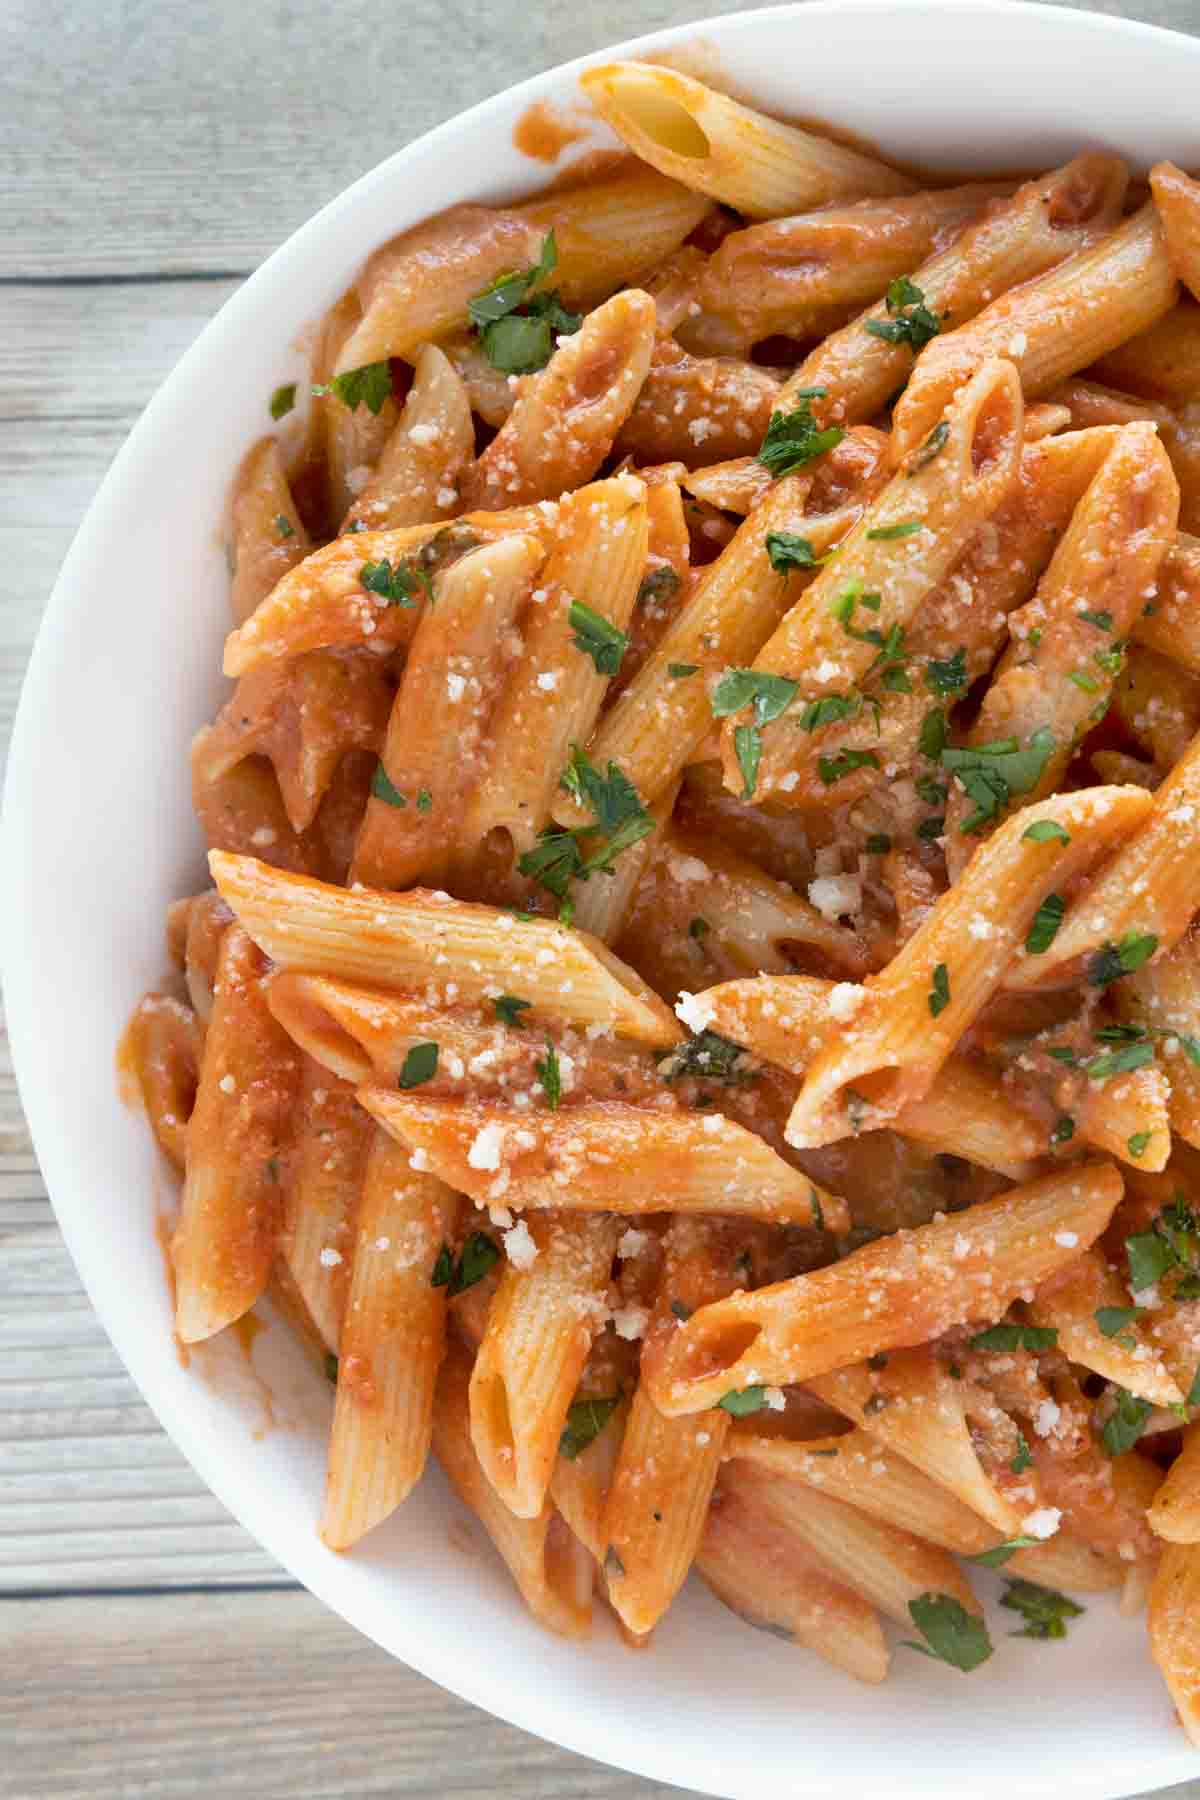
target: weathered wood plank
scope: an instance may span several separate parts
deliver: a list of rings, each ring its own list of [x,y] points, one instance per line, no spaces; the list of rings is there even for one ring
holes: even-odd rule
[[[553,1749],[450,1698],[370,1644],[303,1592],[11,1601],[0,1607],[0,1654],[7,1676],[0,1688],[0,1794],[18,1800],[95,1800],[96,1795],[171,1800],[208,1793],[268,1800],[324,1800],[332,1796],[404,1795],[416,1800],[492,1800],[502,1792],[528,1800],[678,1800],[682,1792],[623,1775]]]
[[[0,110],[0,277],[247,271],[344,186],[414,136],[524,76],[630,35],[734,10],[725,0],[593,0],[593,4],[464,8],[458,19],[438,0],[409,0],[401,12],[372,4],[331,12],[314,6],[246,6],[243,0],[209,0],[188,10],[128,0],[94,0],[84,8],[64,0],[14,0],[0,15],[6,105]],[[1195,21],[1187,0],[1063,0],[1095,10],[1185,27]]]

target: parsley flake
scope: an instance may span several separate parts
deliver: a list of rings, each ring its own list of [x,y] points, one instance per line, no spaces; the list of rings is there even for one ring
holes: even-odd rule
[[[530,1008],[532,1003],[527,1000],[508,994],[503,994],[493,999],[493,1007],[498,1018],[507,1025],[516,1027],[519,1023],[519,1013]]]
[[[1130,1155],[1135,1158],[1140,1158],[1146,1150],[1153,1134],[1150,1130],[1131,1134],[1127,1141],[1127,1149]]]
[[[1014,794],[1024,794],[1038,785],[1055,745],[1055,738],[1048,728],[1042,727],[1033,733],[1025,750],[1014,737],[978,746],[942,749],[941,764],[953,773],[977,810],[961,826],[962,834],[971,834],[979,830],[1006,807]]]
[[[629,641],[627,634],[585,603],[575,600],[569,606],[568,623],[575,634],[572,640],[574,646],[590,657],[598,673],[608,676],[617,675]]]
[[[593,1396],[573,1401],[567,1412],[566,1421],[559,1440],[559,1454],[573,1462],[604,1430],[620,1402],[620,1392],[609,1397]]]
[[[1064,1639],[1066,1635],[1066,1621],[1083,1615],[1085,1609],[1064,1595],[1024,1579],[1010,1579],[1000,1605],[1020,1613],[1025,1621],[1024,1628],[1010,1635],[1044,1641]]]
[[[491,364],[504,373],[521,374],[539,370],[550,360],[556,334],[571,335],[580,328],[581,316],[565,310],[555,290],[533,291],[557,266],[557,249],[553,230],[543,240],[538,263],[532,268],[499,276],[489,287],[468,301],[468,316],[479,333],[481,347]]]
[[[1114,1075],[1134,1071],[1154,1062],[1155,1053],[1153,1044],[1148,1041],[1138,1041],[1092,1059],[1084,1065],[1084,1071],[1091,1080],[1102,1081]]]
[[[941,326],[938,316],[926,305],[924,291],[906,276],[900,276],[889,284],[885,301],[887,319],[874,318],[866,320],[866,330],[872,335],[893,345],[908,344],[916,354],[939,333]]]
[[[285,540],[295,535],[295,529],[291,522],[285,514],[280,513],[275,516],[274,523],[276,533],[280,539]]]
[[[542,1086],[545,1098],[551,1110],[556,1110],[560,1104],[562,1091],[560,1063],[557,1052],[552,1040],[546,1038],[546,1058],[535,1061],[535,1072]]]
[[[755,1079],[757,1071],[753,1061],[742,1047],[708,1028],[672,1048],[657,1063],[659,1075],[670,1084],[687,1077],[697,1077],[729,1083],[740,1083]]]
[[[917,520],[912,520],[872,529],[866,533],[866,539],[876,541],[894,541],[909,537],[925,529],[924,522]]]
[[[1065,912],[1065,901],[1062,895],[1050,892],[1043,900],[1036,911],[1025,941],[1025,949],[1031,955],[1044,953],[1051,945],[1061,925]]]
[[[332,394],[352,411],[363,403],[372,414],[378,416],[386,402],[393,395],[390,362],[384,359],[335,376],[328,384],[316,384],[312,390],[314,396]]]
[[[993,1649],[985,1622],[980,1617],[967,1612],[959,1600],[943,1593],[927,1592],[909,1601],[908,1610],[915,1626],[926,1641],[922,1644],[906,1640],[905,1644],[946,1663],[962,1672],[970,1672],[992,1656]]]
[[[931,462],[944,448],[950,434],[949,422],[941,421],[931,432],[927,438],[913,453],[906,472],[908,478],[912,478]]]
[[[777,573],[786,574],[794,570],[810,569],[818,567],[824,559],[816,554],[809,539],[790,532],[771,532],[766,535],[765,545],[770,565]]]
[[[726,671],[717,684],[710,699],[713,718],[724,718],[753,705],[755,723],[761,726],[774,721],[787,709],[798,691],[798,683],[785,677],[749,668],[735,668]]]
[[[949,1005],[951,997],[948,969],[946,963],[940,963],[933,969],[931,990],[928,995],[928,1003],[931,1016],[936,1017]]]
[[[812,414],[809,394],[799,396],[799,406],[791,412],[773,412],[756,460],[777,477],[801,467],[836,447],[845,435],[844,430],[837,426],[819,429]]]
[[[456,1263],[448,1244],[443,1243],[436,1259],[431,1277],[431,1286],[446,1287],[450,1298],[464,1292],[486,1276],[499,1259],[501,1253],[494,1240],[484,1233],[476,1232],[468,1238]]]
[[[383,599],[387,605],[396,605],[408,608],[414,607],[422,593],[431,600],[433,596],[432,577],[427,569],[406,559],[397,562],[394,568],[387,557],[375,562],[364,562],[358,577],[363,588]]]
[[[1058,1342],[1057,1328],[1043,1328],[1015,1322],[1001,1322],[972,1337],[969,1341],[969,1347],[974,1350],[993,1352],[1007,1352],[1023,1350],[1037,1353],[1054,1348]]]
[[[1140,934],[1132,930],[1124,936],[1117,945],[1107,941],[1087,963],[1087,979],[1092,986],[1105,987],[1142,966],[1154,953],[1158,946],[1158,938],[1152,934]]]
[[[1023,1435],[1018,1428],[1017,1435],[1018,1447],[1009,1465],[1011,1472],[1015,1474],[1021,1474],[1032,1465],[1032,1457],[1029,1445]]]
[[[854,770],[866,767],[877,769],[881,766],[875,753],[852,750],[846,750],[834,758],[818,756],[818,772],[823,783],[828,786],[832,786]]]
[[[439,1045],[435,1042],[422,1042],[412,1046],[407,1053],[398,1078],[398,1086],[402,1089],[410,1089],[423,1084],[431,1079],[437,1071],[439,1056]]]
[[[1055,841],[1069,844],[1071,839],[1064,827],[1055,820],[1038,820],[1030,824],[1022,834],[1022,839],[1037,842],[1046,842]]]
[[[1102,1428],[1101,1442],[1108,1455],[1114,1458],[1130,1450],[1142,1434],[1153,1408],[1151,1402],[1119,1388],[1116,1406]]]
[[[735,1417],[747,1416],[761,1410],[766,1404],[766,1392],[765,1385],[755,1385],[742,1390],[731,1390],[718,1400],[717,1405],[728,1413]]]
[[[587,880],[595,872],[610,872],[617,856],[654,830],[654,820],[643,805],[635,787],[612,761],[603,775],[577,746],[573,745],[561,785],[593,812],[593,824],[575,829],[546,826],[533,849],[522,854],[517,865],[519,872],[531,877],[561,901],[567,902],[571,880]],[[594,846],[585,853],[583,840],[592,840]]]
[[[925,683],[931,692],[944,696],[952,695],[964,691],[968,684],[965,649],[960,647],[949,659],[930,659],[925,670]]]
[[[387,774],[384,764],[380,761],[377,766],[371,782],[371,794],[387,804],[397,808],[404,808],[407,804],[405,796],[393,784]]]
[[[1019,1550],[1033,1546],[1039,1541],[1031,1536],[1017,1535],[998,1544],[987,1550],[966,1556],[965,1560],[978,1565],[993,1568],[1003,1566]]]
[[[668,675],[673,679],[684,679],[698,672],[700,666],[681,663],[668,663]]]
[[[756,789],[762,750],[761,733],[755,725],[739,725],[734,729],[734,746],[735,754],[743,780],[742,799],[746,802],[752,798]]]
[[[296,403],[297,383],[282,384],[274,389],[270,397],[269,406],[270,415],[274,421],[279,421],[294,409]]]

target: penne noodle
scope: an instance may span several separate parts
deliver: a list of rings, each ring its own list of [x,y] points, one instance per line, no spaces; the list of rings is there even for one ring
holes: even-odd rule
[[[732,459],[693,469],[683,479],[683,484],[689,494],[711,506],[743,517],[752,512],[765,498],[774,483],[770,471],[753,456],[737,456]]]
[[[1169,1103],[1172,1087],[1162,1068],[1154,1065],[1092,1081],[1085,1077],[1072,1115],[1079,1140],[1132,1166],[1154,1171],[1166,1166],[1171,1146]],[[1123,1010],[1123,1002],[1118,997],[1118,1010]]]
[[[1182,1405],[1184,1396],[1154,1348],[1133,1318],[1114,1332],[1102,1332],[1096,1316],[1104,1309],[1129,1309],[1128,1293],[1099,1250],[1091,1248],[1040,1289],[1030,1304],[1030,1316],[1034,1323],[1057,1331],[1057,1347],[1069,1360],[1100,1375],[1157,1406]]]
[[[1200,524],[1200,425],[1193,417],[1176,412],[1164,405],[1124,394],[1080,378],[1058,384],[1049,397],[1066,405],[1072,427],[1091,428],[1106,425],[1122,426],[1142,420],[1153,423],[1170,459],[1180,488],[1180,525],[1191,532]],[[1134,627],[1133,636],[1155,648],[1155,639],[1143,631],[1150,621],[1144,612]]]
[[[296,833],[289,819],[276,774],[267,758],[254,755],[236,760],[222,773],[213,776],[208,767],[209,728],[201,728],[192,744],[191,801],[203,836],[210,849],[237,855],[255,854],[272,866],[304,874],[324,875],[329,861],[316,830]]]
[[[335,372],[358,366],[340,362],[345,348],[362,323],[362,308],[353,289],[331,307],[319,329],[312,360],[312,377],[304,463],[300,474],[311,472],[306,482],[310,506],[323,533],[333,536],[355,497],[355,489],[378,460],[399,416],[392,385],[392,371],[379,366],[375,372],[377,387],[368,400],[355,393],[350,405],[334,385]]]
[[[166,994],[147,993],[134,1011],[121,1043],[117,1064],[123,1076],[127,1071],[136,1087],[136,1097],[145,1112],[160,1148],[181,1175],[185,1168],[188,1123],[195,1105],[204,1048],[204,1029],[193,1010]]]
[[[673,69],[637,62],[615,62],[587,69],[579,83],[595,109],[640,158],[661,172],[752,217],[769,218],[840,199],[911,193],[914,183],[880,161],[765,116]]]
[[[443,352],[433,344],[426,344],[417,355],[413,382],[397,424],[383,447],[377,465],[356,498],[341,528],[343,532],[401,528],[450,517],[458,508],[457,483],[474,455],[475,439],[468,391]]]
[[[1043,956],[1018,961],[1008,973],[1007,986],[1020,989],[1066,985],[1083,973],[1086,959],[1106,944],[1118,945],[1131,936],[1153,940],[1152,949],[1166,949],[1176,944],[1187,929],[1196,906],[1193,872],[1200,821],[1200,734],[1152,797],[1147,797],[1146,816],[1136,824],[1067,913],[1053,942]]]
[[[820,1375],[873,1353],[920,1344],[969,1319],[997,1320],[1013,1298],[1038,1285],[1099,1236],[1121,1196],[1121,1179],[1110,1163],[1076,1165],[976,1205],[968,1211],[865,1246],[835,1265],[705,1307],[676,1331],[660,1352],[648,1347],[646,1377],[657,1406],[672,1416],[713,1405],[729,1391],[762,1383],[782,1385]]]
[[[898,1624],[912,1626],[909,1602],[931,1592],[951,1596],[968,1612],[982,1616],[982,1609],[966,1578],[950,1553],[879,1517],[873,1517],[813,1486],[780,1478],[748,1463],[734,1463],[723,1477],[723,1486],[738,1496],[757,1503],[773,1519],[801,1540],[834,1576]]]
[[[224,671],[235,678],[271,661],[291,659],[305,651],[326,648],[367,648],[379,656],[409,646],[421,616],[420,606],[405,605],[362,584],[382,563],[409,576],[409,585],[421,591],[420,571],[430,575],[470,549],[518,531],[542,535],[552,529],[558,511],[553,505],[463,516],[450,525],[429,524],[379,532],[348,533],[314,553],[281,580],[255,613],[225,640]]]
[[[1133,635],[1139,644],[1179,664],[1192,676],[1200,676],[1200,540],[1181,531],[1160,565],[1156,596],[1143,610],[1133,629]]]
[[[284,664],[270,663],[241,678],[213,725],[202,729],[192,743],[193,789],[217,785],[248,756],[266,757],[274,769],[290,827],[298,835],[309,829],[344,757],[356,749],[376,753],[382,741],[393,693],[382,668],[362,655],[315,650]]]
[[[654,823],[654,830],[622,853],[608,879],[590,881],[577,888],[574,923],[579,930],[590,933],[608,943],[618,943],[634,903],[640,883],[657,849],[662,831],[673,810],[679,787],[674,784],[659,795],[647,810]]]
[[[351,1272],[351,1242],[363,1184],[367,1153],[376,1129],[355,1101],[353,1087],[307,1055],[302,1060],[293,1137],[288,1151],[283,1230],[280,1253],[297,1293],[326,1349],[337,1353]],[[273,987],[268,992],[268,1003],[274,998]]]
[[[658,338],[647,377],[616,439],[617,451],[645,464],[677,458],[689,466],[743,454],[762,441],[778,398],[781,382],[767,370],[740,359],[691,356],[670,338]]]
[[[1045,1541],[1016,1551],[1003,1565],[1006,1575],[1032,1581],[1042,1586],[1069,1593],[1107,1592],[1121,1586],[1128,1573],[1117,1560],[1102,1555],[1061,1526],[1053,1537]]]
[[[394,1511],[421,1477],[431,1440],[437,1377],[444,1351],[446,1292],[430,1282],[440,1246],[455,1233],[459,1199],[432,1176],[414,1172],[403,1149],[377,1128],[372,1132],[354,1231],[353,1264],[341,1337],[336,1396],[321,1535],[331,1549],[346,1550]]]
[[[727,666],[751,662],[789,608],[799,577],[778,575],[771,567],[763,547],[769,532],[801,530],[809,483],[805,477],[787,477],[777,483],[757,514],[744,522],[724,552],[703,572],[682,611],[598,728],[588,754],[598,767],[614,761],[648,805],[677,778],[712,725],[708,679]],[[564,797],[553,807],[554,817],[564,824],[579,825],[586,816],[575,803]],[[810,532],[818,554],[829,542]],[[671,668],[695,671],[685,676],[671,675]]]
[[[1200,297],[1200,186],[1173,163],[1164,161],[1155,165],[1150,174],[1150,188],[1166,241],[1167,253],[1178,277],[1188,288],[1194,298]]]
[[[496,512],[557,497],[592,479],[633,407],[649,369],[654,339],[655,311],[650,297],[632,288],[617,295],[586,316],[577,333],[563,339],[543,371],[524,377],[511,412],[485,451],[466,471],[460,485],[465,508]]]
[[[359,1090],[359,1102],[386,1128],[421,1154],[425,1165],[481,1205],[508,1204],[540,1210],[561,1207],[568,1192],[575,1211],[635,1214],[646,1210],[645,1159],[655,1157],[655,1211],[696,1212],[809,1224],[822,1217],[833,1231],[849,1222],[844,1205],[782,1160],[761,1138],[717,1112],[694,1115],[656,1112],[615,1102],[579,1104],[550,1114],[472,1102],[427,1100],[369,1085]]]
[[[984,365],[955,399],[945,421],[948,430],[938,454],[899,473],[868,507],[841,545],[836,559],[818,574],[755,658],[754,671],[781,677],[795,685],[783,711],[759,729],[732,715],[721,728],[727,787],[736,792],[746,778],[738,748],[746,730],[757,730],[761,757],[753,790],[771,799],[796,787],[794,763],[814,744],[820,755],[821,702],[839,718],[855,710],[857,687],[880,660],[879,645],[903,637],[920,604],[949,572],[977,529],[1003,501],[1016,479],[1021,451],[1022,402],[1012,366],[996,359]],[[848,634],[845,597],[864,593],[881,597],[868,637],[861,625]],[[818,764],[828,787],[837,784],[844,772]]]
[[[1119,222],[1127,180],[1126,167],[1116,156],[1089,152],[1055,171],[1024,184],[1009,201],[995,203],[949,247],[913,269],[912,280],[939,321],[964,326],[1000,294],[1016,289],[1082,250]],[[867,329],[868,319],[885,325],[890,317],[884,303],[879,303],[814,349],[797,368],[780,395],[780,407],[790,407],[805,389],[824,388],[825,395],[818,398],[817,417],[849,424],[873,417],[914,371],[911,344],[877,336]]]
[[[519,1265],[510,1259],[504,1267],[470,1381],[471,1437],[479,1464],[499,1496],[518,1518],[535,1518],[544,1507],[564,1426],[594,1337],[605,1323],[608,1280],[619,1231],[616,1219],[552,1212],[524,1225],[524,1254]]]
[[[887,1677],[889,1653],[875,1609],[848,1586],[836,1580],[826,1564],[756,1502],[731,1491],[719,1493],[710,1513],[696,1560],[696,1569],[719,1599],[748,1624],[813,1651],[847,1674],[867,1683],[880,1683]]]
[[[729,233],[711,257],[695,292],[699,303],[716,316],[730,320],[746,346],[779,333],[801,338],[824,334],[882,295],[891,281],[906,274],[948,246],[990,201],[1012,193],[1001,184],[972,184],[879,200],[865,200],[774,220]]]
[[[1105,788],[1055,796],[1013,815],[975,852],[960,882],[940,899],[925,922],[881,972],[866,978],[849,1033],[828,1026],[821,1047],[811,1062],[788,1126],[788,1142],[809,1145],[828,1143],[853,1132],[892,1123],[907,1104],[924,1096],[955,1044],[1003,982],[1015,956],[1033,957],[1022,947],[1042,901],[1082,874],[1145,818],[1151,797],[1135,788]],[[1039,819],[1061,828],[1052,838],[1025,836],[1034,811]]]
[[[1192,1424],[1183,1433],[1181,1448],[1155,1495],[1148,1512],[1148,1521],[1157,1536],[1174,1544],[1200,1544],[1200,1425]]]
[[[1169,1690],[1181,1723],[1191,1744],[1200,1749],[1200,1549],[1193,1545],[1169,1544],[1164,1552],[1150,1589],[1147,1620],[1151,1652]]]
[[[242,625],[285,574],[309,554],[312,545],[291,493],[277,441],[267,436],[254,445],[243,460],[235,476],[230,505],[230,557],[233,571],[229,602],[235,627]]]
[[[936,338],[923,353],[893,416],[894,454],[901,459],[926,439],[953,395],[988,358],[1006,354],[1018,368],[1025,397],[1033,399],[1163,317],[1178,299],[1178,288],[1155,207],[1148,205],[1100,242],[992,302],[970,322]]]
[[[211,1016],[221,939],[233,915],[214,889],[186,902],[187,915],[182,958],[189,997],[197,1018],[206,1026]]]
[[[1107,352],[1088,372],[1089,378],[1121,390],[1176,407],[1187,407],[1200,393],[1200,308],[1187,295],[1160,320]]]
[[[218,889],[248,931],[279,967],[401,987],[437,983],[440,968],[466,1003],[514,991],[573,1023],[603,1025],[619,1035],[666,1049],[683,1036],[669,1008],[597,940],[543,920],[518,921],[512,914],[417,890],[401,896],[364,889],[346,891],[276,871],[252,858],[214,855],[210,866]]]
[[[519,854],[532,850],[550,817],[573,746],[589,740],[609,679],[580,640],[588,638],[577,608],[584,607],[624,635],[646,564],[648,528],[647,489],[635,476],[624,474],[569,494],[561,504],[555,544],[542,570],[521,626],[523,653],[505,682],[490,723],[487,769],[474,781],[454,764],[446,768],[443,781],[464,786],[462,823],[457,833],[455,866],[466,873],[477,869],[493,832],[502,833],[505,848]],[[444,739],[435,738],[428,753],[445,758]]]
[[[1122,729],[1132,738],[1137,749],[1155,761],[1161,773],[1185,758],[1190,743],[1200,729],[1200,681],[1159,654],[1135,644],[1126,652],[1124,668],[1114,688],[1113,712]]]
[[[1200,1040],[1200,939],[1193,925],[1171,949],[1159,956],[1119,985],[1116,1004],[1122,1020],[1148,1031],[1161,1045],[1165,1078],[1169,1093],[1168,1108],[1170,1130],[1186,1143],[1200,1148],[1200,1068],[1195,1061]],[[1162,1165],[1146,1157],[1137,1160],[1148,1170]],[[1161,1126],[1157,1133],[1158,1147],[1170,1136]]]
[[[491,286],[502,275],[538,264],[544,233],[537,224],[512,211],[462,204],[419,224],[373,252],[356,284],[362,316],[339,350],[334,371],[344,374],[393,357],[412,358],[421,345],[467,323],[467,302]]]
[[[996,1531],[951,1492],[861,1428],[836,1436],[800,1442],[756,1435],[752,1427],[738,1426],[727,1439],[725,1457],[750,1464],[784,1481],[803,1483],[872,1517],[960,1555],[976,1555],[999,1542]]]
[[[496,1494],[478,1462],[471,1440],[469,1409],[470,1355],[460,1345],[452,1343],[440,1370],[433,1415],[433,1447],[454,1491],[478,1518],[512,1576],[532,1616],[549,1629],[567,1637],[585,1636],[590,1629],[593,1564],[586,1550],[573,1535],[548,1500],[535,1519],[518,1519]]]
[[[630,158],[628,166],[606,179],[590,180],[578,187],[554,191],[516,207],[517,215],[543,232],[554,230],[557,253],[553,282],[567,307],[580,309],[595,306],[621,287],[641,285],[641,277],[654,271],[684,243],[712,208],[706,197]]]
[[[1011,1470],[985,1469],[980,1457],[981,1444],[966,1413],[963,1381],[955,1379],[929,1347],[889,1353],[885,1364],[861,1362],[812,1379],[809,1389],[848,1417],[887,1450],[908,1461],[1006,1539],[1020,1533],[1020,1505],[1033,1502],[1036,1493],[1028,1478],[1015,1483]]]
[[[450,364],[468,400],[470,411],[492,428],[499,428],[509,416],[515,402],[515,394],[507,375],[490,361],[474,328],[468,328],[451,333],[441,340],[439,348]]]
[[[989,687],[967,743],[981,746],[1004,738],[1030,743],[1038,730],[1052,733],[1053,744],[1037,779],[1021,796],[1026,805],[1059,786],[1076,743],[1102,714],[1122,660],[1119,650],[1155,585],[1161,560],[1174,538],[1178,511],[1178,487],[1165,452],[1148,424],[1126,425],[1080,502],[1032,601],[1008,623],[1013,640]],[[976,803],[963,792],[953,792],[947,814],[948,827],[961,835]]]
[[[1037,1120],[1024,1114],[1009,1090],[984,1067],[957,1053],[943,1065],[926,1095],[905,1105],[894,1121],[896,1130],[936,1151],[959,1155],[1017,1181],[1028,1180],[1044,1145],[1044,1131]],[[835,1003],[840,1009],[856,1007],[859,990],[804,976],[765,976],[724,982],[697,995],[692,1003],[696,1020],[796,1075],[803,1076],[820,1045]]]
[[[222,938],[212,1016],[208,1026],[195,1104],[187,1130],[187,1166],[179,1217],[170,1249],[175,1278],[177,1335],[185,1345],[205,1340],[246,1313],[267,1286],[281,1220],[283,1157],[288,1133],[288,1116],[300,1073],[300,1055],[268,1009],[265,992],[266,959],[244,931],[233,925]]]
[[[421,880],[432,885],[446,878],[461,843],[463,820],[472,788],[480,786],[486,772],[490,730],[503,683],[511,678],[516,620],[546,556],[540,540],[532,535],[515,535],[469,552],[437,578],[437,603],[423,612],[391,710],[381,761],[384,780],[375,784],[357,841],[351,873],[354,880],[376,887],[406,888]],[[454,762],[446,758],[447,741],[457,746]]]

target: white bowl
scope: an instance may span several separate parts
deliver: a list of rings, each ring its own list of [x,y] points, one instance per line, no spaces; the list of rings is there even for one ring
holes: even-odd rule
[[[624,1650],[602,1621],[591,1645],[568,1645],[542,1633],[435,1473],[392,1521],[347,1558],[328,1553],[316,1536],[330,1395],[281,1333],[255,1345],[288,1426],[255,1436],[262,1408],[229,1355],[185,1372],[173,1351],[164,1270],[152,1227],[162,1177],[143,1121],[117,1104],[113,1047],[132,1004],[163,974],[163,906],[202,881],[201,845],[188,803],[187,741],[217,703],[227,584],[218,528],[228,480],[242,451],[264,428],[270,390],[304,372],[293,345],[381,240],[451,203],[537,187],[545,173],[511,148],[512,125],[534,98],[574,101],[580,63],[560,68],[482,104],[389,159],[298,231],[226,304],[158,393],[111,469],[62,569],[25,681],[7,782],[3,847],[6,986],[22,1096],[62,1228],[99,1315],[159,1418],[223,1502],[294,1575],[363,1632],[434,1680],[522,1727],[605,1762],[724,1797],[825,1796],[836,1788],[881,1796],[1122,1796],[1188,1778],[1196,1769],[1147,1652],[1144,1625],[1095,1600],[1064,1645],[1012,1640],[995,1614],[996,1656],[969,1678],[902,1650],[883,1689],[866,1689],[733,1619],[703,1591],[688,1591],[643,1657]],[[821,0],[813,4],[719,18],[620,47],[621,56],[702,39],[731,83],[781,114],[829,116],[898,158],[948,170],[1052,166],[1086,145],[1107,144],[1144,166],[1159,156],[1200,164],[1200,43],[1124,21],[998,0]]]

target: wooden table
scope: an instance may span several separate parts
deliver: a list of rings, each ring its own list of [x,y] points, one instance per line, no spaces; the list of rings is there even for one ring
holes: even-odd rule
[[[0,745],[6,745],[24,666],[56,569],[111,457],[162,378],[241,279],[325,200],[410,137],[513,80],[636,31],[732,9],[702,0],[550,0],[542,7],[473,0],[359,0],[343,9],[308,0],[266,5],[240,0],[9,0],[0,21],[5,103],[0,108],[0,548]],[[13,1800],[254,1794],[257,1800],[386,1795],[624,1800],[676,1793],[565,1754],[487,1717],[402,1668],[299,1590],[208,1493],[145,1407],[94,1316],[54,1225],[7,1062],[0,1063],[0,1596],[0,1794]],[[1093,0],[1095,9],[1198,30],[1196,0]],[[1200,1798],[1200,1779],[1172,1792]]]

